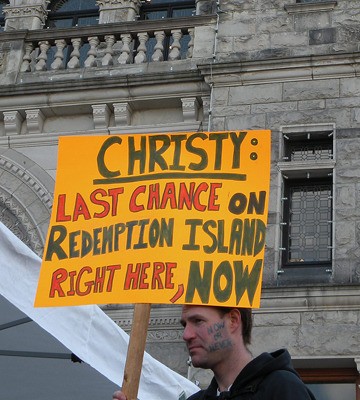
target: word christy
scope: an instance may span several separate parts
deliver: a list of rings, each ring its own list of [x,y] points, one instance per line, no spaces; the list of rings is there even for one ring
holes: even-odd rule
[[[245,175],[239,174],[241,159],[241,146],[248,132],[233,132],[211,133],[198,132],[189,135],[183,134],[167,134],[155,135],[131,136],[124,138],[117,136],[111,136],[103,142],[97,156],[97,163],[98,171],[103,178],[94,180],[95,184],[110,182],[124,182],[135,175],[137,180],[141,180],[141,175],[157,172],[167,173],[192,172],[202,172],[211,169],[218,171],[224,169],[224,162],[230,162],[230,168],[239,175],[238,179],[245,180]],[[119,163],[119,169],[111,169],[107,161],[107,155],[109,151],[119,153],[119,160],[125,159],[123,155],[127,154],[127,165],[123,166]]]

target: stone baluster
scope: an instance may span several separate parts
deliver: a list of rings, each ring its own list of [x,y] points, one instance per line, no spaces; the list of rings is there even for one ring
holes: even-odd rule
[[[23,61],[20,70],[22,72],[30,72],[31,70],[31,54],[34,48],[34,47],[33,43],[26,43],[25,46],[25,53],[23,57]]]
[[[114,54],[113,48],[115,41],[115,36],[113,35],[106,35],[105,38],[106,45],[105,54],[102,60],[102,66],[109,66],[113,65],[113,52]]]
[[[40,53],[37,58],[37,62],[35,66],[35,70],[38,71],[43,71],[47,69],[46,64],[47,58],[47,53],[50,47],[50,45],[48,41],[40,41],[39,43]]]
[[[180,29],[176,29],[171,31],[172,36],[173,40],[171,47],[170,45],[171,50],[169,54],[169,60],[173,61],[176,60],[180,59],[181,57],[180,49],[181,49],[180,39],[182,38],[182,33]]]
[[[164,49],[163,43],[165,36],[165,32],[163,31],[155,31],[154,34],[156,41],[156,43],[154,47],[154,52],[151,58],[153,59],[151,60],[157,62],[159,61],[163,61],[164,59],[163,53]]]
[[[193,54],[194,42],[194,36],[195,30],[194,28],[190,28],[188,29],[188,33],[190,37],[190,39],[188,45],[188,50],[186,56],[188,58],[192,58]]]
[[[122,42],[122,46],[121,53],[118,59],[119,64],[126,64],[131,63],[132,59],[132,52],[130,46],[131,41],[132,43],[132,38],[130,34],[122,34],[121,37]]]
[[[208,15],[216,12],[216,6],[217,2],[210,0],[195,0],[196,8],[196,15]]]
[[[137,49],[137,54],[135,57],[135,62],[136,64],[145,63],[147,60],[147,54],[146,56],[147,49],[146,44],[148,40],[149,36],[147,32],[142,32],[137,34],[139,41],[139,45]]]
[[[99,40],[98,37],[94,36],[95,37],[88,37],[88,41],[90,46],[90,48],[87,54],[87,57],[84,63],[85,68],[94,67],[96,66],[96,64],[97,48],[99,44]]]
[[[80,48],[82,44],[82,42],[81,38],[75,38],[71,39],[73,50],[70,56],[70,59],[67,65],[68,68],[71,69],[79,68],[80,66]]]
[[[66,46],[66,41],[63,39],[58,39],[60,40],[55,40],[55,43],[57,50],[54,56],[54,60],[52,64],[51,63],[51,68],[52,70],[56,70],[63,69],[64,67],[63,63],[64,55],[64,50]]]

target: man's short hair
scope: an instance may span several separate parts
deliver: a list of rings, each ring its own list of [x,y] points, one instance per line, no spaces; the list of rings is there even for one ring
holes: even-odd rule
[[[221,313],[221,314],[225,314],[229,312],[233,309],[237,309],[240,313],[242,322],[242,332],[243,340],[245,345],[250,345],[251,343],[251,336],[253,320],[252,317],[252,310],[251,308],[229,307],[219,307],[221,306],[217,307]]]

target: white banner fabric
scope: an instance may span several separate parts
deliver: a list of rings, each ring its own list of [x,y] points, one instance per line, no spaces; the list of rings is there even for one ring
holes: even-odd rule
[[[37,287],[41,259],[8,229],[0,221],[0,294],[28,316],[41,327],[57,339],[73,353],[116,384],[120,386],[122,382],[129,336],[96,305],[53,308],[34,308],[33,304]],[[196,385],[156,360],[145,352],[138,395],[139,399],[150,400],[174,400],[183,399],[200,389]],[[108,393],[111,400],[112,393]]]

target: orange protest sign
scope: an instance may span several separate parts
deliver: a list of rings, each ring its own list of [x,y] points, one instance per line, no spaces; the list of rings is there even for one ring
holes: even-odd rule
[[[60,137],[59,143],[58,164],[53,210],[41,269],[35,306],[60,306],[113,303],[165,303],[218,305],[259,307],[268,208],[270,164],[270,130],[247,131],[172,133],[163,134]]]

